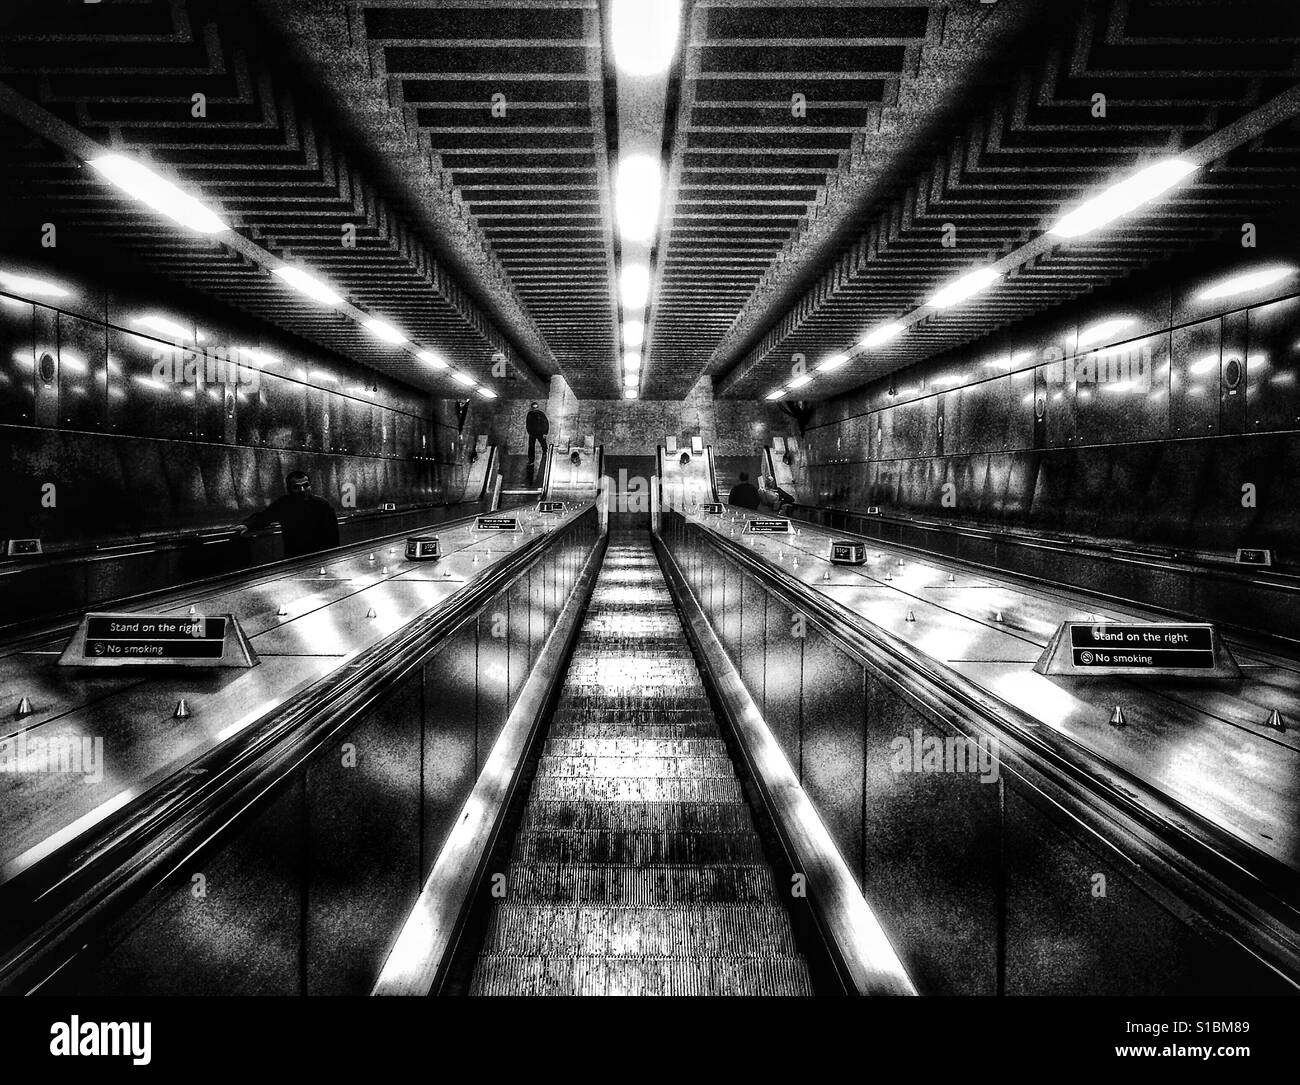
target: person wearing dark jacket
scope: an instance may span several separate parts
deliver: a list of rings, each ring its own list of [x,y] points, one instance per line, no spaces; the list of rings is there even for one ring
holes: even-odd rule
[[[267,527],[275,521],[280,524],[285,558],[294,557],[339,546],[338,517],[329,502],[311,493],[311,480],[305,471],[293,471],[286,478],[286,494],[276,499],[268,508],[249,517],[236,529],[238,534]]]
[[[751,510],[758,510],[760,506],[760,492],[749,480],[747,472],[740,472],[739,481],[731,490],[728,499],[728,504]]]
[[[526,417],[525,426],[529,438],[528,449],[528,468],[531,475],[535,462],[535,452],[537,444],[541,444],[543,458],[547,452],[547,443],[546,438],[549,432],[549,421],[545,413],[539,409],[538,403],[534,401],[530,405],[530,409]]]

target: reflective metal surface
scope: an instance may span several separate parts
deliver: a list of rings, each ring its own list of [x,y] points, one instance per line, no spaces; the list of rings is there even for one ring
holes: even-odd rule
[[[903,641],[1037,719],[1053,731],[1112,761],[1116,766],[1237,835],[1244,843],[1300,870],[1300,743],[1294,729],[1281,733],[1266,727],[1268,712],[1275,706],[1285,718],[1300,721],[1300,662],[1266,654],[1228,639],[1245,675],[1240,681],[1199,684],[1169,680],[1045,678],[1031,669],[1060,621],[1151,621],[1162,616],[1134,607],[1103,606],[1062,589],[1039,588],[971,573],[962,566],[872,541],[863,567],[832,566],[825,558],[832,533],[804,524],[797,535],[781,538],[743,537],[746,549],[840,605],[845,611]],[[790,617],[774,599],[768,606],[768,721],[790,756],[796,733],[772,692],[772,674],[792,664],[778,659],[784,639],[772,635]],[[734,524],[725,519],[689,516],[701,528],[727,535]],[[1116,704],[1123,706],[1130,725],[1121,731],[1108,725]]]
[[[333,671],[415,618],[448,601],[514,549],[540,525],[540,518],[523,508],[519,510],[524,530],[511,542],[478,533],[465,524],[438,528],[445,558],[432,563],[406,563],[395,543],[363,545],[294,570],[263,576],[238,589],[175,597],[160,610],[183,614],[193,605],[199,613],[232,612],[239,618],[263,663],[251,671],[177,674],[124,668],[116,675],[54,667],[61,641],[0,655],[0,685],[5,691],[0,739],[22,735],[33,750],[47,741],[102,739],[102,780],[86,783],[85,774],[23,771],[0,773],[0,881],[6,880],[242,729],[263,718],[303,688]],[[549,525],[569,524],[585,506],[544,518]],[[12,715],[21,696],[29,697],[35,712],[18,720]],[[171,717],[179,698],[186,697],[192,716],[182,722]]]

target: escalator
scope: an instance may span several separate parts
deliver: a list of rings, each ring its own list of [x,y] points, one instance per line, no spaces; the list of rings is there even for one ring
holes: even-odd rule
[[[480,995],[798,995],[814,993],[809,963],[800,950],[765,850],[649,539],[641,535],[610,543],[512,840],[502,854],[508,892],[486,904],[481,947],[473,964],[468,993]]]

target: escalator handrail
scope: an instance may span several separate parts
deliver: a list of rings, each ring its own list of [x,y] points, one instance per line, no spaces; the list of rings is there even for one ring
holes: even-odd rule
[[[552,544],[597,517],[591,505],[561,529],[536,535],[482,573],[476,582],[382,640],[342,667],[276,707],[262,719],[196,759],[91,830],[0,887],[0,904],[27,912],[30,919],[15,943],[0,947],[0,993],[25,993],[40,985],[92,940],[94,929],[119,914],[209,844],[303,766],[330,738],[350,725],[442,647],[451,632],[490,603],[494,596],[535,563]]]
[[[1300,986],[1300,875],[1065,735],[1059,733],[924,654],[909,643],[865,621],[790,574],[769,564],[726,537],[665,509],[664,539],[674,528],[699,530],[706,542],[796,610],[804,614],[853,657],[880,670],[914,701],[959,729],[992,735],[1029,770],[1026,780],[1041,791],[1050,791],[1056,804],[1104,838],[1117,835],[1158,862],[1163,883],[1185,901],[1190,899],[1223,935],[1241,945],[1295,985]]]

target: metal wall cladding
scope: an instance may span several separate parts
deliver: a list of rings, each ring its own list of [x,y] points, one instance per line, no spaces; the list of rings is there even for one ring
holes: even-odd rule
[[[143,901],[114,930],[122,930],[92,967],[67,969],[55,978],[52,993],[177,996],[267,994],[298,994],[302,991],[303,922],[302,895],[305,788],[299,775],[254,817],[241,824],[223,843],[180,871]]]
[[[1243,434],[1247,432],[1247,413],[1245,372],[1249,329],[1249,313],[1242,311],[1225,315],[1222,320],[1221,333],[1220,406],[1220,431],[1226,435]]]
[[[504,592],[493,599],[478,618],[477,710],[478,732],[478,770],[481,771],[507,718],[509,693],[509,596]]]
[[[124,435],[182,440],[194,438],[197,413],[196,395],[197,384],[193,377],[193,353],[176,345],[133,333],[110,329],[108,337],[108,415],[110,432]]]
[[[1218,434],[1220,425],[1221,343],[1222,320],[1215,319],[1176,329],[1171,333],[1170,372],[1169,432],[1171,437],[1203,437]]]
[[[1040,807],[1027,787],[1014,780],[1006,794],[1006,877],[1005,994],[1178,995],[1268,994],[1281,991],[1281,983],[1263,968],[1200,935],[1128,877],[1129,867],[1117,864],[1110,855],[1087,846]]]
[[[803,694],[801,736],[801,781],[832,837],[860,885],[863,879],[863,809],[865,754],[865,673],[861,664],[835,647],[831,640],[810,624],[805,629],[802,682]]]
[[[103,325],[61,313],[58,318],[58,336],[59,424],[68,428],[80,430],[102,430],[106,423],[107,397],[107,332]]]
[[[1170,338],[1168,332],[1082,355],[1074,360],[1076,443],[1088,446],[1167,439],[1169,431]]]
[[[45,307],[37,307],[33,316],[35,369],[34,392],[34,418],[36,425],[46,427],[57,427],[59,423],[59,393],[58,328],[57,313]]]
[[[7,297],[0,297],[0,424],[31,425],[34,419],[36,370],[34,346],[33,305]]]
[[[477,620],[470,617],[445,638],[443,644],[423,669],[425,720],[423,847],[422,876],[426,878],[478,776],[476,695],[477,641]]]
[[[1249,342],[1246,369],[1246,397],[1247,433],[1300,428],[1300,298],[1290,298],[1252,309],[1249,314]]]
[[[307,769],[306,994],[367,995],[390,949],[392,939],[414,904],[420,885],[422,683],[417,674],[349,728],[345,740],[329,744]]]
[[[918,989],[924,994],[997,994],[999,823],[999,784],[981,781],[979,772],[956,771],[956,756],[945,762],[944,743],[959,737],[953,729],[923,711],[896,686],[869,671],[865,767],[865,890]]]

